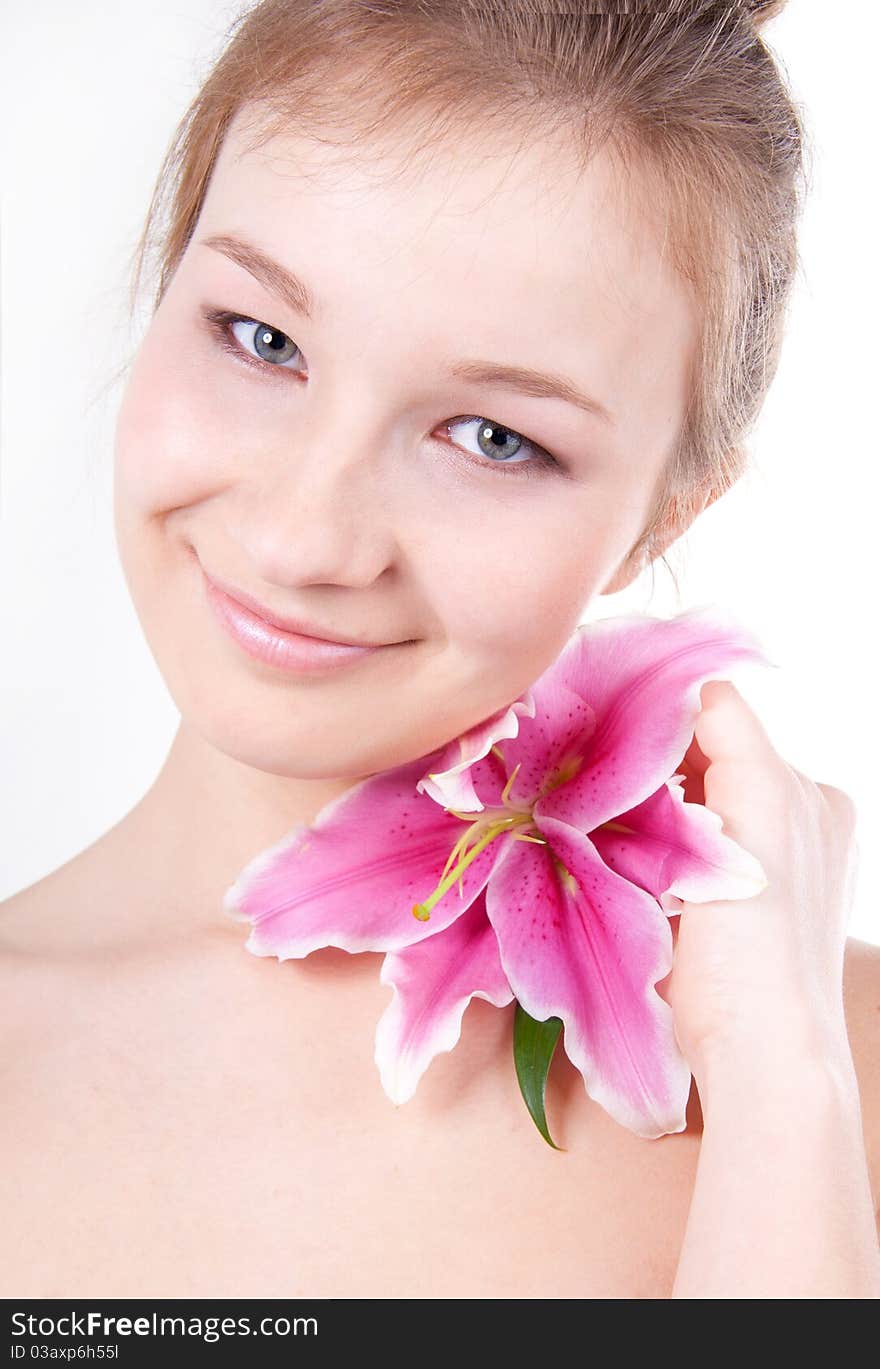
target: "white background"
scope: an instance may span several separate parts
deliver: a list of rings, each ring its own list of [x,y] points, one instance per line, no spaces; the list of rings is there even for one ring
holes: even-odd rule
[[[238,4],[201,0],[154,0],[149,6],[55,0],[6,14],[0,43],[3,159],[0,241],[2,408],[2,520],[0,626],[0,898],[31,883],[95,840],[137,801],[161,766],[178,717],[140,632],[118,565],[111,520],[112,441],[120,390],[112,375],[137,340],[125,317],[130,258],[171,131],[219,47]],[[814,146],[812,184],[801,233],[802,266],[783,361],[751,443],[752,469],[734,490],[704,513],[669,558],[680,578],[680,600],[662,564],[632,587],[591,607],[591,618],[636,610],[667,616],[694,604],[718,602],[756,632],[781,670],[745,669],[734,678],[783,755],[806,775],[849,791],[859,807],[860,878],[850,931],[880,945],[880,813],[876,675],[878,310],[876,218],[870,208],[876,174],[876,66],[880,21],[873,5],[843,6],[836,26],[827,5],[794,0],[765,32],[790,76]]]

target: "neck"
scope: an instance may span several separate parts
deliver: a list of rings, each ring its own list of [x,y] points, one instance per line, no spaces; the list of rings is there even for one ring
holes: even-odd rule
[[[260,852],[282,840],[297,824],[311,823],[326,804],[348,790],[363,777],[302,778],[273,774],[246,765],[216,749],[182,720],[163,766],[148,792],[110,833],[124,861],[127,847],[132,857],[131,877],[151,905],[150,917],[204,927],[228,927],[232,938],[246,939],[246,927],[231,920],[222,908],[223,895],[249,861]]]

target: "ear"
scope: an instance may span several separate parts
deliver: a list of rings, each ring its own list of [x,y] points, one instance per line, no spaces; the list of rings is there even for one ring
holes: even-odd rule
[[[704,487],[696,490],[689,512],[676,520],[668,509],[666,516],[655,529],[648,545],[643,545],[640,552],[635,557],[630,552],[619,566],[601,594],[617,593],[632,583],[647,565],[662,555],[691,525],[699,514],[719,497],[723,490],[710,487],[707,494]]]

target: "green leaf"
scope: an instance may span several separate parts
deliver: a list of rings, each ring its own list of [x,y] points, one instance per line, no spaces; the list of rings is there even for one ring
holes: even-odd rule
[[[547,1075],[563,1023],[559,1017],[551,1017],[543,1021],[532,1018],[517,1001],[514,1021],[513,1040],[514,1061],[520,1090],[531,1116],[542,1135],[551,1147],[558,1150],[566,1148],[557,1146],[550,1136],[545,1114],[544,1101]]]

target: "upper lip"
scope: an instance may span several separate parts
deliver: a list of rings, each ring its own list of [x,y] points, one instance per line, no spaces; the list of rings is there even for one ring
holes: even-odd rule
[[[202,567],[203,572],[210,583],[226,595],[250,610],[269,624],[284,631],[340,645],[367,647],[385,645],[385,643],[368,642],[327,631],[303,619],[293,619],[271,611],[253,596],[209,573]]]

